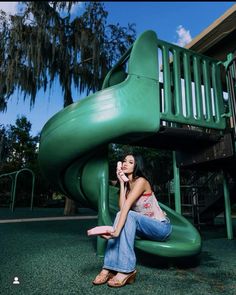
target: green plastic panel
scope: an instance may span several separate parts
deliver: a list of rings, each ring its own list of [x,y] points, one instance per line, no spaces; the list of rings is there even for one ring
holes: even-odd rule
[[[129,137],[129,134],[141,134],[141,136],[152,134],[158,132],[160,125],[160,111],[158,101],[159,94],[156,81],[149,77],[141,76],[145,74],[150,63],[147,58],[148,65],[142,69],[142,67],[133,67],[132,74],[128,74],[127,78],[122,82],[116,85],[106,88],[91,95],[82,100],[72,104],[59,112],[48,121],[42,130],[39,151],[39,161],[42,171],[49,180],[56,184],[61,183],[61,189],[63,186],[63,175],[69,164],[74,162],[79,158],[97,149],[97,147],[113,141],[117,138],[124,136]],[[148,52],[155,52],[156,44],[156,34],[148,32],[139,38],[134,46],[135,50],[142,53],[146,46]],[[138,54],[132,51],[130,57],[130,64],[132,70],[132,61],[137,59]],[[155,67],[157,76],[157,56],[153,63]]]

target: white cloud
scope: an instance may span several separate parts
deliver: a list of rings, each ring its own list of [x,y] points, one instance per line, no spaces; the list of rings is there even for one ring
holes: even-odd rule
[[[177,45],[182,46],[180,47],[184,47],[187,44],[191,42],[192,38],[189,30],[187,30],[181,25],[180,24],[177,28],[176,32],[178,36]]]
[[[8,14],[14,15],[15,14],[18,12],[18,2],[0,2],[0,10],[2,10]]]
[[[71,9],[71,14],[77,14],[79,10],[83,7],[84,3],[82,2],[76,2],[78,3],[73,3]]]

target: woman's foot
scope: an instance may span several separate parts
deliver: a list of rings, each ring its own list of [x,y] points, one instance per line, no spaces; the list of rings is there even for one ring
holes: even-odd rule
[[[102,269],[102,270],[96,277],[93,281],[92,283],[95,285],[100,285],[105,283],[110,279],[115,276],[114,275],[114,274],[108,270],[106,269]]]
[[[108,280],[108,286],[112,287],[116,287],[116,288],[124,286],[127,284],[130,284],[134,282],[135,280],[136,275],[137,271],[135,269],[134,271],[128,274],[124,273],[118,273],[112,278]]]

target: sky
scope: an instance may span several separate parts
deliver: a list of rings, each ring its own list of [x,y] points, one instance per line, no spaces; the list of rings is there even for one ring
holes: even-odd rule
[[[236,2],[225,2],[221,1],[215,2],[150,2],[146,1],[132,2],[112,2],[108,1],[104,2],[105,8],[108,12],[108,23],[113,24],[119,24],[126,27],[128,23],[132,23],[136,24],[137,37],[146,30],[154,30],[157,34],[158,38],[168,42],[184,46],[199,34],[236,3]],[[31,134],[34,135],[38,134],[49,119],[55,114],[63,108],[63,97],[59,87],[55,84],[50,93],[41,91],[37,94],[35,106],[31,109],[29,99],[23,101],[23,97],[18,94],[14,94],[9,100],[7,110],[4,114],[0,112],[0,124],[6,125],[10,124],[14,125],[17,117],[25,115],[32,125],[32,129]],[[8,13],[14,14],[19,9],[18,2],[0,2],[0,8]],[[74,15],[79,14],[83,8],[84,2],[78,2],[78,5],[74,6],[72,11]],[[80,95],[74,88],[74,101],[84,98],[84,95]]]

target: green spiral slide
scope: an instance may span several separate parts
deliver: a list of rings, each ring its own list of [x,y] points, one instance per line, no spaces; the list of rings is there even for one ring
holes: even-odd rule
[[[43,174],[50,182],[58,186],[61,191],[84,206],[88,206],[98,211],[98,225],[112,225],[111,214],[117,210],[117,200],[118,196],[116,188],[108,186],[108,180],[109,176],[107,154],[108,143],[114,142],[135,144],[137,140],[147,138],[157,133],[160,128],[160,106],[158,102],[159,94],[158,76],[157,72],[156,35],[153,31],[146,31],[137,39],[133,45],[108,74],[104,82],[102,90],[95,93],[67,107],[52,117],[45,125],[41,134],[39,153],[39,163]],[[201,238],[195,227],[179,214],[166,206],[161,204],[171,220],[173,227],[173,232],[169,240],[165,242],[156,242],[137,239],[135,245],[138,249],[164,257],[180,257],[198,254],[201,249]],[[97,250],[99,255],[103,254],[105,244],[103,239],[98,238]],[[124,71],[124,65],[128,60],[128,70],[126,75]]]

